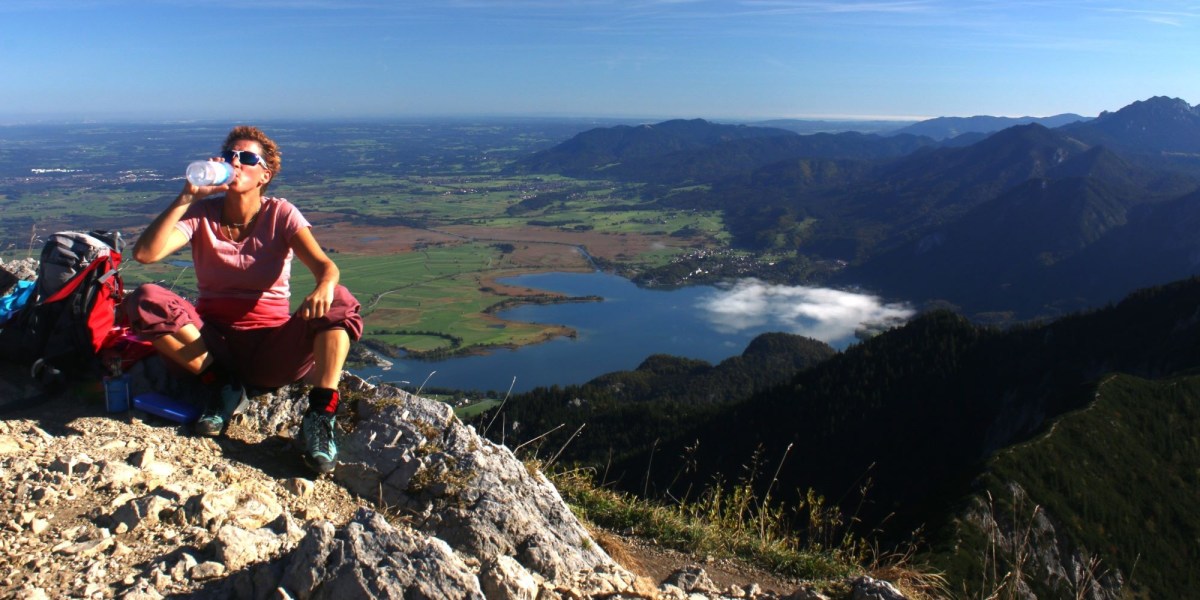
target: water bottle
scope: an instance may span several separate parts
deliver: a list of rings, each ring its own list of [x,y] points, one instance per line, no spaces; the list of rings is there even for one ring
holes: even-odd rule
[[[130,406],[129,387],[130,381],[129,374],[106,376],[103,378],[105,393],[105,401],[106,409],[110,412],[123,412],[128,410]]]
[[[233,166],[227,163],[211,161],[198,161],[190,163],[186,170],[186,179],[195,186],[215,186],[224,185],[230,182],[234,175]]]

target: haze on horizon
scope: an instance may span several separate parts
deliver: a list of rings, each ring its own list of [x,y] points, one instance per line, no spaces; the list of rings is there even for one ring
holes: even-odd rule
[[[785,118],[914,120],[942,116],[1046,116],[1068,112],[1091,116],[1152,96],[1165,95],[1200,103],[1200,82],[1193,63],[1200,50],[1200,6],[1193,1],[1073,0],[1046,2],[979,0],[581,0],[413,0],[258,0],[254,2],[159,0],[6,0],[0,7],[0,124],[32,120],[341,118],[427,116],[521,116],[754,119]]]

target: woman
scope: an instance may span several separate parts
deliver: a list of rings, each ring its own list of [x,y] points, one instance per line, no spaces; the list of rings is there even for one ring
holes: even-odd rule
[[[190,244],[200,295],[194,306],[171,291],[151,283],[138,287],[123,304],[134,330],[173,363],[196,375],[211,392],[211,399],[194,427],[197,435],[218,436],[246,398],[243,384],[263,388],[276,388],[303,378],[313,385],[301,429],[307,464],[320,473],[331,472],[336,465],[335,418],[338,400],[337,387],[351,340],[360,338],[363,326],[358,302],[339,281],[339,270],[316,242],[309,223],[288,200],[264,196],[268,186],[282,165],[277,144],[256,127],[240,126],[229,132],[218,160],[232,164],[235,177],[226,185],[198,187],[186,181],[181,193],[139,237],[132,255],[140,263],[154,263]],[[291,257],[296,256],[312,273],[317,284],[293,314],[289,309]]]

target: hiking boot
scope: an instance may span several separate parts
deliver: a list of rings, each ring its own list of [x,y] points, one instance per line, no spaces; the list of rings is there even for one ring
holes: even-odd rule
[[[305,446],[304,457],[305,463],[312,469],[321,474],[332,472],[336,465],[337,448],[335,438],[335,429],[336,421],[334,415],[315,411],[305,412],[301,427],[301,438]]]
[[[221,435],[233,414],[241,410],[246,402],[247,396],[244,388],[238,383],[228,383],[220,386],[194,425],[193,430],[196,435],[214,437]]]

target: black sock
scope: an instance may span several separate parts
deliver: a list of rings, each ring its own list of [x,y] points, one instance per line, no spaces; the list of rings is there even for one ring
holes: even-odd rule
[[[227,383],[231,381],[231,377],[227,370],[214,362],[198,374],[198,377],[202,383],[206,385],[217,386]]]
[[[339,395],[336,389],[314,387],[310,391],[308,396],[309,400],[309,406],[308,410],[311,412],[321,412],[327,414],[332,414],[336,413],[339,400]]]

